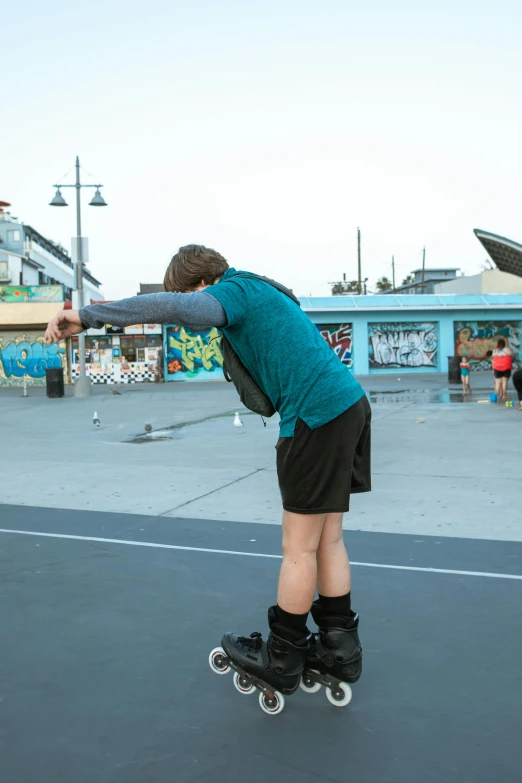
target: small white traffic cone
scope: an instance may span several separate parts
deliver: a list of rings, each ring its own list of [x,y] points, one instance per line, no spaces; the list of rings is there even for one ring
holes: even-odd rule
[[[243,423],[240,418],[238,412],[235,413],[234,423],[233,421],[234,426],[238,428],[242,428],[244,426]]]
[[[100,428],[101,424],[100,420],[96,411],[95,411],[93,415],[93,423],[94,427],[99,428]]]

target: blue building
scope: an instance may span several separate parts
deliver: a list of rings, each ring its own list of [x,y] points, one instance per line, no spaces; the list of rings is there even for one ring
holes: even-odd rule
[[[344,362],[358,375],[379,372],[447,372],[449,355],[468,356],[473,370],[489,369],[492,363],[486,353],[494,348],[499,337],[505,337],[515,354],[518,364],[522,361],[520,338],[522,331],[522,294],[500,294],[496,295],[403,295],[345,296],[301,299],[302,307]]]
[[[374,373],[392,373],[447,372],[449,356],[467,356],[474,370],[491,369],[491,360],[486,354],[494,348],[499,337],[504,337],[514,351],[517,365],[522,365],[520,340],[522,333],[522,294],[468,295],[387,295],[339,296],[301,298],[301,306],[346,366],[359,376]],[[222,378],[222,360],[216,329],[198,332],[186,327],[171,325],[163,327],[165,380],[210,380]],[[303,345],[303,360],[309,361],[306,345]]]

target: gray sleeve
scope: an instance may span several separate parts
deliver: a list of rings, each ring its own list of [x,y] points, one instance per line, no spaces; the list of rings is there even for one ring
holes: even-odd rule
[[[171,292],[141,295],[105,304],[95,304],[82,308],[79,314],[84,328],[101,328],[107,323],[121,327],[145,323],[177,324],[201,327],[223,327],[227,325],[226,314],[220,302],[208,292],[183,293]]]

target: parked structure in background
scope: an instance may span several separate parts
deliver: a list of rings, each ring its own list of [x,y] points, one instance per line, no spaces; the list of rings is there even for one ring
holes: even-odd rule
[[[74,275],[73,262],[69,253],[60,244],[48,239],[30,226],[24,224],[8,212],[0,211],[0,286],[27,286],[58,285],[63,286],[64,300],[71,300],[74,286]],[[86,302],[103,300],[100,282],[84,267],[83,278]]]
[[[423,277],[423,268],[413,271],[403,282],[400,286],[383,291],[383,293],[394,293],[410,295],[411,294],[431,294],[435,293],[435,286],[442,282],[455,279],[457,275],[458,268],[428,268],[424,269],[424,280]]]
[[[139,295],[164,292],[163,284],[157,283],[152,283],[148,284],[140,283],[140,290],[136,293]]]

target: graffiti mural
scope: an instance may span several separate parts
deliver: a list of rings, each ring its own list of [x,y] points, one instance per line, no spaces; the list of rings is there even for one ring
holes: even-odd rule
[[[504,338],[515,354],[514,366],[519,367],[522,361],[520,342],[520,336],[522,332],[522,322],[479,322],[468,321],[464,322],[454,322],[455,346],[455,355],[468,358],[472,370],[492,370],[492,358],[487,356],[488,351],[493,351],[499,338]]]
[[[394,323],[368,323],[370,369],[397,368],[427,368],[436,369],[438,361],[438,322],[406,322]]]
[[[43,286],[38,285],[36,286],[0,286],[0,303],[26,302],[64,302],[63,285],[53,285]]]
[[[336,353],[344,365],[351,369],[353,362],[353,346],[352,331],[353,327],[351,323],[343,324],[318,324],[317,327],[321,335]]]
[[[221,336],[216,327],[205,330],[200,330],[185,326],[176,326],[172,325],[165,328],[165,380],[189,380],[196,379],[201,380],[208,379],[223,378],[223,358],[220,348]]]
[[[53,368],[66,367],[66,348],[65,341],[47,346],[42,332],[25,332],[21,334],[14,332],[0,332],[0,386],[21,386],[25,379],[32,385],[45,385],[45,372],[47,368]]]

